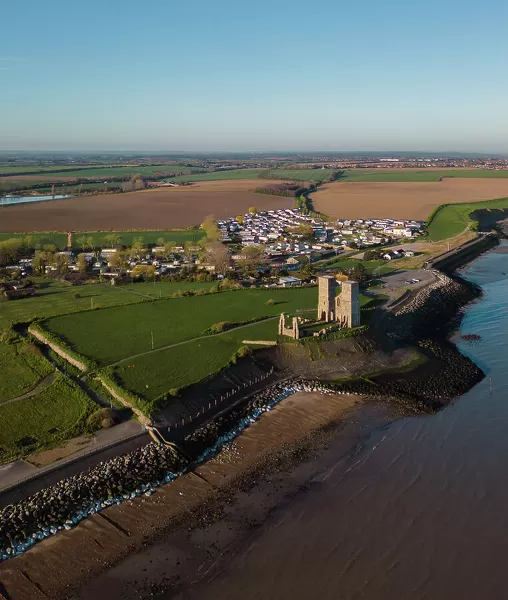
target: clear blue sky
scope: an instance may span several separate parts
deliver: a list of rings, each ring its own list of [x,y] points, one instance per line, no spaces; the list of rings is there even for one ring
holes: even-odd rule
[[[508,152],[508,1],[494,0],[480,3],[469,0],[429,0],[417,3],[399,0],[344,2],[337,0],[258,0],[254,2],[217,0],[89,0],[82,2],[63,0],[19,0],[2,6],[2,35],[0,39],[0,149],[293,150],[371,150],[397,149]]]

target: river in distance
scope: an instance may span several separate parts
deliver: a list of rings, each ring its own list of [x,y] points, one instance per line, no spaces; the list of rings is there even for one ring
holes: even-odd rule
[[[495,600],[508,598],[508,581],[506,563],[508,555],[508,246],[504,242],[499,248],[479,258],[464,271],[464,276],[482,286],[485,295],[466,310],[460,334],[479,334],[482,339],[472,342],[457,340],[461,351],[471,357],[486,373],[485,379],[451,405],[435,415],[401,419],[375,431],[357,454],[345,461],[330,462],[330,447],[326,464],[309,491],[299,495],[262,529],[250,547],[238,553],[212,581],[183,593],[179,598],[234,600],[274,599],[407,600]]]
[[[20,204],[37,202],[53,200],[63,199],[72,197],[72,195],[59,194],[61,195],[54,195],[32,196],[0,196],[0,206],[4,206]]]

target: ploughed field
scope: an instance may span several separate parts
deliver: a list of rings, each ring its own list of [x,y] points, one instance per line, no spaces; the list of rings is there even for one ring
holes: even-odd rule
[[[138,191],[126,193],[73,198],[4,207],[0,209],[0,231],[7,232],[28,231],[32,232],[51,231],[92,230],[103,231],[109,229],[127,230],[138,229],[164,229],[189,227],[201,223],[209,214],[218,219],[245,213],[252,205],[261,210],[268,210],[293,207],[294,200],[290,198],[253,193],[255,188],[273,181],[255,180],[238,180],[198,182],[189,186]]]
[[[460,177],[448,177],[436,182],[423,181],[409,182],[365,182],[343,181],[326,184],[311,196],[316,210],[334,218],[393,218],[426,220],[438,205],[484,201],[508,196],[508,171],[505,177],[482,178]]]

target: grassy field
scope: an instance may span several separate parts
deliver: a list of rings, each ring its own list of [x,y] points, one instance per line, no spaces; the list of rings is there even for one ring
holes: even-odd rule
[[[266,169],[238,169],[234,170],[227,170],[204,173],[197,173],[193,175],[183,175],[172,178],[171,181],[190,181],[188,182],[197,181],[213,181],[220,180],[243,179],[255,179],[262,174],[269,171]]]
[[[277,319],[270,319],[237,331],[233,330],[218,336],[197,340],[171,348],[120,363],[115,369],[115,376],[121,385],[130,391],[151,402],[175,388],[183,388],[199,381],[225,367],[239,348],[243,345],[243,340],[275,340],[277,336]]]
[[[41,248],[45,245],[50,244],[54,245],[59,249],[64,249],[67,244],[67,235],[63,233],[32,233],[34,234],[26,233],[0,233],[0,241],[3,241],[16,238],[24,240],[29,247]]]
[[[60,177],[70,178],[103,178],[134,175],[138,174],[143,175],[154,175],[158,173],[192,172],[196,169],[180,165],[170,164],[166,165],[126,165],[96,166],[96,165],[80,167],[71,166],[63,167],[34,167],[30,166],[20,167],[0,167],[0,175],[11,175],[15,176],[24,173],[31,173],[54,177],[56,182]],[[4,176],[2,179],[8,179]]]
[[[266,177],[287,180],[307,182],[321,182],[328,178],[335,170],[330,169],[271,169],[262,175]]]
[[[33,165],[15,166],[3,164],[4,165],[0,165],[0,175],[15,175],[28,172],[35,173],[58,172],[62,171],[63,172],[76,169],[76,166],[43,166]],[[83,165],[83,168],[95,168],[95,165]]]
[[[382,259],[376,260],[362,260],[351,258],[342,258],[338,257],[330,261],[325,262],[321,267],[328,269],[336,269],[347,270],[360,265],[364,266],[368,274],[379,273],[382,268],[389,267],[389,270],[384,272],[390,272],[396,269],[390,262]]]
[[[483,209],[501,209],[508,208],[508,198],[501,198],[501,199],[470,203],[445,205],[440,208],[433,214],[427,227],[427,239],[430,241],[440,241],[452,237],[461,233],[471,221],[469,217],[470,213],[476,210]]]
[[[328,178],[333,171],[332,169],[240,169],[238,170],[218,171],[214,172],[197,174],[188,176],[186,175],[174,177],[173,181],[202,181],[217,180],[240,179],[272,178],[276,180],[286,180],[316,182],[320,182]]]
[[[182,244],[187,241],[195,242],[205,236],[204,231],[196,229],[183,229],[179,230],[132,231],[81,232],[73,234],[72,246],[74,250],[80,250],[78,239],[84,236],[92,238],[93,242],[96,247],[109,247],[104,237],[113,234],[117,235],[120,240],[120,244],[130,246],[135,239],[141,238],[145,244],[156,244],[160,238],[164,238],[165,242],[174,242],[177,244]],[[16,238],[24,239],[30,247],[41,247],[47,244],[55,244],[59,250],[65,249],[67,245],[67,235],[63,233],[0,233],[0,241]]]
[[[99,408],[87,395],[68,379],[59,374],[52,384],[40,393],[28,399],[18,401],[8,404],[0,405],[0,464],[24,456],[34,451],[57,445],[64,440],[82,433],[86,430],[86,418]]]
[[[316,302],[316,287],[272,290],[246,290],[158,301],[147,304],[126,306],[52,318],[44,323],[44,327],[64,340],[78,352],[105,365],[151,349],[152,331],[155,349],[204,335],[207,328],[216,323],[225,322],[237,323],[257,318],[313,307]],[[275,304],[266,304],[271,299],[275,300]]]
[[[163,282],[130,284],[123,286],[112,286],[108,284],[93,284],[74,286],[60,281],[36,279],[37,285],[36,297],[5,302],[0,305],[0,330],[17,323],[28,323],[37,318],[44,318],[83,311],[93,308],[100,308],[131,304],[140,302],[149,298],[168,298],[181,291],[205,289],[209,289],[213,284],[209,283],[175,282]]]
[[[504,171],[499,171],[475,169],[454,170],[452,169],[434,170],[426,169],[395,169],[389,170],[367,169],[352,169],[345,172],[347,180],[361,182],[432,182],[439,181],[441,177],[464,178],[508,178],[508,170]]]
[[[42,357],[37,347],[29,343],[21,342],[8,344],[0,341],[0,404],[30,391],[45,377],[50,374],[54,370],[48,361]]]
[[[74,286],[61,282],[49,280],[39,282],[35,297],[1,303],[0,314],[0,329],[10,326],[14,323],[24,323],[32,321],[36,318],[42,318],[86,310],[92,307],[101,307],[135,303],[142,301],[143,297],[106,284],[101,284]]]

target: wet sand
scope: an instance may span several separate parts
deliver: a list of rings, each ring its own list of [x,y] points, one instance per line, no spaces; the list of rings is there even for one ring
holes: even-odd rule
[[[182,584],[195,578],[196,571],[221,548],[226,549],[232,543],[240,543],[285,496],[297,493],[299,484],[294,469],[303,468],[302,461],[326,443],[327,435],[322,429],[328,427],[330,433],[340,427],[344,454],[350,452],[357,442],[364,426],[372,423],[373,410],[377,417],[387,409],[361,408],[363,401],[354,396],[297,393],[263,416],[217,456],[191,473],[160,489],[152,497],[144,497],[112,507],[88,519],[72,530],[63,532],[41,543],[25,554],[0,565],[0,581],[11,600],[69,597],[73,588],[75,598],[124,599],[150,597],[154,589],[173,591]],[[193,556],[189,563],[183,560],[185,556]],[[255,482],[264,482],[250,491]],[[119,563],[113,569],[107,570],[113,563]]]

